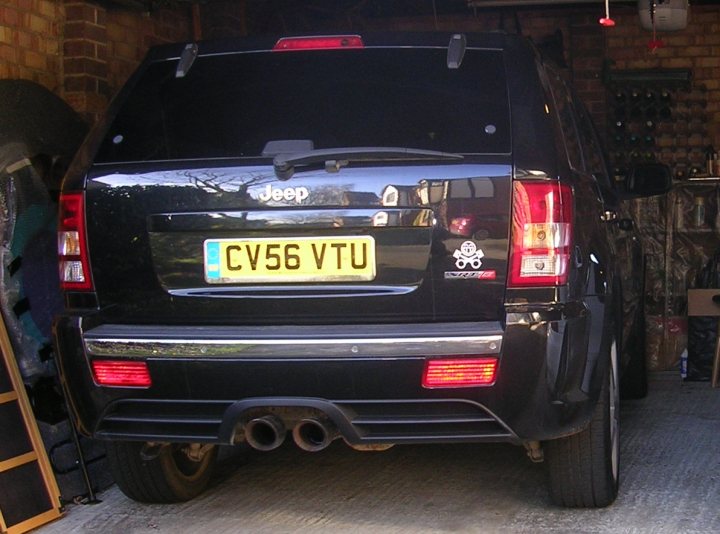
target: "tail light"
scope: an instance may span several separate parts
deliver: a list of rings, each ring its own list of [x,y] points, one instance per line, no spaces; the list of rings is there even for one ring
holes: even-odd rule
[[[273,51],[325,50],[330,49],[353,49],[364,48],[364,44],[361,37],[356,35],[348,35],[344,36],[325,36],[280,38],[273,47]]]
[[[152,384],[151,378],[149,372],[146,362],[107,360],[92,360],[91,365],[94,379],[97,384],[103,386],[128,387],[149,388]]]
[[[93,290],[89,266],[86,237],[84,198],[82,193],[61,194],[59,212],[58,245],[59,264],[61,287],[66,290]]]
[[[482,386],[492,385],[496,378],[498,359],[490,357],[482,358],[441,359],[429,360],[426,364],[421,385],[425,388],[452,388]]]
[[[573,204],[572,190],[569,186],[553,181],[517,181],[513,183],[512,242],[508,286],[513,287],[544,286],[562,285],[566,283],[568,275],[572,234]]]

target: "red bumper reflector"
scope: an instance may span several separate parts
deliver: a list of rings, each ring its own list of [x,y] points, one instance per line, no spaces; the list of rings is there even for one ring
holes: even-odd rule
[[[148,368],[146,362],[108,360],[93,360],[91,364],[95,381],[99,385],[104,386],[127,387],[149,388],[152,384]]]
[[[344,36],[297,37],[285,38],[279,39],[272,49],[275,51],[321,50],[326,49],[341,49],[364,48],[364,44],[361,37],[356,35],[347,35]]]
[[[491,385],[495,382],[498,360],[497,358],[468,358],[466,359],[448,359],[430,360],[426,364],[422,382],[422,386],[426,388],[448,388],[467,387]]]

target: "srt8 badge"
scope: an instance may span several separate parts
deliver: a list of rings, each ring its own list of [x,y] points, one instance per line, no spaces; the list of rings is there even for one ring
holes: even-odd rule
[[[482,259],[484,256],[484,252],[476,246],[474,242],[470,241],[465,241],[452,253],[455,260],[455,266],[459,271],[445,271],[444,278],[450,280],[464,280],[471,279],[496,280],[496,270],[479,270],[482,265]],[[465,270],[468,266],[473,270]]]

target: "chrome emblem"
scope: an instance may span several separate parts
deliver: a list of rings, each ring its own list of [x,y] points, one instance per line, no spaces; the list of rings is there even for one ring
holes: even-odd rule
[[[260,201],[264,202],[273,201],[278,202],[282,201],[289,202],[294,202],[299,204],[309,197],[309,192],[307,188],[302,186],[298,187],[290,187],[284,188],[272,187],[269,183],[263,192],[259,193],[257,197]]]

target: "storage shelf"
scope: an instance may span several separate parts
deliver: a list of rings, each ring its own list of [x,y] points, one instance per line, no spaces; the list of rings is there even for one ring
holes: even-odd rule
[[[715,233],[720,234],[718,231],[712,228],[684,228],[675,228],[675,232],[679,234],[711,234]]]

